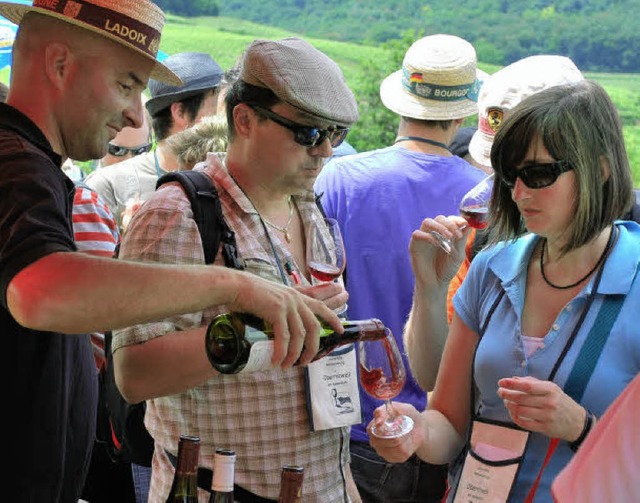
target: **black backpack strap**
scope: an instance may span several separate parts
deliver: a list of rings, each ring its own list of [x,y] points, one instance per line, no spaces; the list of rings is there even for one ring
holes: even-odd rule
[[[235,235],[226,222],[224,218],[216,187],[208,176],[198,171],[174,171],[163,175],[157,180],[156,189],[166,183],[176,181],[180,183],[190,202],[194,216],[195,221],[201,236],[206,264],[213,264],[221,242],[223,256],[226,266],[237,269],[244,268],[238,257]]]

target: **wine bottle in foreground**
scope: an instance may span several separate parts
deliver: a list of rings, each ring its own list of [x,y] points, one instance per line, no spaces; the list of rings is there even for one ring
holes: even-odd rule
[[[278,503],[302,503],[302,490],[304,474],[304,467],[295,465],[283,465],[281,473],[281,485]]]
[[[236,457],[235,451],[227,449],[217,448],[214,458],[214,468],[211,494],[209,499],[209,503],[234,503],[234,473]]]
[[[179,441],[176,468],[170,493],[165,503],[198,503],[198,498],[197,475],[200,441],[199,436],[181,435]]]
[[[205,344],[207,355],[212,366],[221,373],[228,374],[273,369],[272,361],[273,349],[273,333],[270,326],[263,320],[247,313],[234,313],[219,314],[210,324],[205,335]],[[314,361],[325,356],[338,347],[359,341],[376,340],[386,336],[388,329],[380,320],[374,318],[366,320],[344,320],[342,323],[345,329],[343,334],[338,334],[321,321],[323,328],[320,337],[319,352],[314,356]]]

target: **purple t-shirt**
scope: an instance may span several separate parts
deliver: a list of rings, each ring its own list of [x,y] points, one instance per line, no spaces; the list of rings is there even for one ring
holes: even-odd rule
[[[402,331],[412,304],[414,281],[408,249],[411,236],[426,217],[458,214],[459,203],[463,195],[487,175],[457,156],[445,157],[410,151],[398,145],[378,150],[332,160],[325,166],[315,184],[315,191],[323,196],[321,200],[327,216],[336,218],[340,224],[345,243],[347,259],[346,287],[349,293],[348,318],[353,319],[379,318],[393,331],[404,358],[408,377],[406,385],[396,400],[411,403],[420,411],[426,406],[426,396],[411,375],[402,340]],[[381,402],[368,396],[362,389],[360,393],[365,422],[352,428],[352,439],[368,443],[366,426]]]

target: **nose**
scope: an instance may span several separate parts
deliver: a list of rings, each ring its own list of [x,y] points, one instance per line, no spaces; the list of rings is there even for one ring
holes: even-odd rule
[[[144,117],[143,118],[144,111],[140,93],[134,97],[130,106],[126,108],[124,112],[124,116],[126,124],[124,125],[134,128],[139,128],[143,125]]]
[[[323,157],[328,158],[333,155],[333,149],[330,142],[329,138],[325,138],[321,143],[315,146],[308,149],[310,154],[310,155]]]
[[[529,189],[519,177],[516,177],[514,186],[511,190],[511,196],[513,201],[516,202],[523,199],[529,197]]]

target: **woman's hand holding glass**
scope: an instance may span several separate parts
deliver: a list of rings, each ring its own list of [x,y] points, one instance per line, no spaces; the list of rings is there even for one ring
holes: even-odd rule
[[[460,230],[461,217],[455,216],[439,216],[434,219],[428,218],[421,223],[421,227],[413,232],[410,242],[409,250],[413,272],[415,277],[416,285],[448,285],[457,272],[465,255],[466,238],[471,230]],[[433,232],[441,232],[444,226],[456,237],[459,233],[460,238],[453,241],[453,246],[450,252],[445,252],[439,245],[439,240],[433,236]]]
[[[374,417],[367,427],[370,445],[375,449],[378,454],[388,461],[394,463],[401,463],[406,461],[415,454],[417,449],[422,445],[423,439],[423,428],[418,426],[421,422],[421,414],[410,404],[399,402],[392,402],[391,405],[396,414],[412,418],[415,425],[413,429],[408,433],[402,436],[390,437],[381,437],[371,433],[374,427],[381,428],[388,419],[388,413],[385,405],[378,407],[374,412]]]

